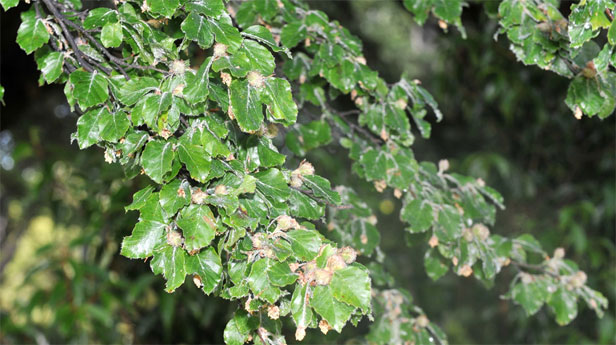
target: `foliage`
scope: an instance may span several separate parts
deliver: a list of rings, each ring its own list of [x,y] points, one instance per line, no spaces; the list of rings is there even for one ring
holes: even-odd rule
[[[379,240],[375,217],[349,186],[333,188],[328,180],[315,174],[315,167],[304,160],[289,170],[290,160],[301,158],[310,150],[337,140],[353,160],[352,171],[382,193],[388,186],[403,203],[400,218],[408,225],[407,232],[424,235],[430,247],[424,256],[427,275],[436,280],[451,269],[459,276],[474,276],[489,287],[503,267],[512,265],[519,269],[508,295],[531,316],[545,303],[552,309],[559,324],[567,324],[575,317],[580,297],[601,316],[608,300],[586,285],[586,275],[557,248],[551,257],[530,234],[511,239],[491,234],[496,207],[504,207],[501,195],[480,180],[449,172],[449,162],[418,162],[410,148],[414,141],[413,127],[426,139],[432,130],[426,116],[430,110],[440,122],[442,115],[433,97],[415,80],[402,79],[389,85],[365,64],[360,41],[322,12],[292,1],[250,1],[226,6],[222,1],[121,3],[118,7],[83,10],[74,3],[42,0],[23,13],[17,41],[27,53],[33,52],[41,73],[41,83],[64,82],[67,101],[82,111],[73,138],[82,149],[96,144],[104,149],[105,160],[122,164],[129,179],[145,173],[154,183],[133,194],[133,201],[125,210],[139,210],[139,219],[131,235],[124,237],[121,254],[132,259],[149,259],[152,272],[165,276],[167,292],[175,292],[189,275],[202,292],[242,303],[223,331],[226,343],[285,343],[280,317],[288,316],[295,322],[295,338],[302,341],[308,328],[341,331],[347,322],[357,325],[362,316],[374,314],[376,320],[369,337],[372,342],[447,340],[418,307],[411,306],[409,294],[396,286],[374,262],[367,267],[357,262],[357,255],[374,256]],[[603,74],[576,76],[569,106],[603,117],[610,114],[611,72],[605,59]],[[461,3],[436,2],[415,13],[431,11],[443,20],[460,25]],[[342,98],[355,104],[352,109],[336,110]],[[280,149],[281,132],[285,132],[288,153]],[[314,113],[320,114],[316,121],[305,121],[303,115]],[[328,231],[318,232],[324,219]],[[601,88],[592,92],[591,79]],[[6,10],[17,3],[2,2]]]
[[[506,0],[501,2],[486,2],[486,9],[493,17],[498,18],[501,28],[495,35],[505,34],[511,43],[510,48],[521,62],[527,65],[536,65],[543,69],[551,71],[572,80],[567,93],[566,103],[578,120],[584,115],[604,118],[613,114],[616,108],[616,75],[613,69],[616,65],[616,26],[613,14],[615,3],[608,0],[585,0],[571,3],[568,18],[559,10],[560,0],[535,0],[531,1],[513,0]],[[425,1],[405,0],[404,4],[414,15],[417,22],[423,25],[430,11],[440,20],[439,25],[446,29],[447,23],[454,24],[465,35],[461,20],[463,2],[459,0],[451,1]]]

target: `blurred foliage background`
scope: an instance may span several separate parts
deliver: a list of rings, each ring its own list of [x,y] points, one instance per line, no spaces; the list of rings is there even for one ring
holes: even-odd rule
[[[558,327],[545,309],[528,319],[521,308],[500,299],[515,272],[504,270],[491,290],[475,281],[450,274],[433,283],[422,270],[426,240],[404,235],[410,247],[400,240],[405,232],[395,210],[401,205],[392,195],[375,193],[374,188],[349,175],[349,162],[339,158],[347,153],[333,146],[311,153],[310,159],[333,182],[353,185],[366,201],[378,209],[381,249],[389,255],[386,263],[403,287],[408,288],[430,318],[443,327],[451,343],[616,343],[616,248],[615,115],[603,121],[587,118],[577,121],[565,106],[567,80],[533,67],[526,67],[516,61],[505,38],[492,38],[498,25],[485,14],[494,10],[496,2],[470,3],[462,18],[469,37],[464,41],[454,28],[445,34],[434,20],[419,28],[398,1],[315,1],[310,4],[325,11],[363,39],[368,63],[391,83],[403,73],[419,80],[432,92],[446,117],[442,123],[433,123],[432,138],[414,143],[418,160],[450,159],[452,170],[482,178],[505,196],[507,209],[498,214],[494,233],[512,236],[526,232],[536,235],[549,250],[560,246],[588,273],[589,285],[603,292],[610,300],[609,311],[601,321],[585,308],[570,326]],[[105,164],[100,148],[81,151],[68,138],[75,129],[76,115],[70,112],[60,86],[38,88],[35,62],[14,44],[19,21],[17,11],[1,15],[1,82],[6,91],[0,126],[0,343],[221,343],[223,327],[236,306],[204,295],[190,284],[169,295],[163,291],[163,279],[150,273],[148,265],[119,256],[119,240],[129,233],[138,215],[123,212],[133,193],[148,183],[147,178],[124,182],[120,166]],[[347,327],[342,335],[332,334],[306,339],[304,343],[344,342],[365,334],[369,322],[363,321],[358,328]]]

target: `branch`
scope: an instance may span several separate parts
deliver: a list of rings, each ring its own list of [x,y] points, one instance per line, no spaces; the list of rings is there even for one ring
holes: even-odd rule
[[[76,58],[78,62],[85,70],[89,72],[93,72],[94,68],[90,64],[84,60],[85,55],[77,46],[73,38],[70,34],[68,29],[64,23],[63,16],[51,2],[50,0],[41,0],[52,14],[54,16],[54,20],[59,24],[63,31],[65,39],[69,42],[69,44],[75,53]]]

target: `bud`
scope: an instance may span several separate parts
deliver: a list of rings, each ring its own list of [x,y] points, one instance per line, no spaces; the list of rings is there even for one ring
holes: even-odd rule
[[[468,228],[464,228],[463,233],[463,238],[468,242],[469,242],[473,241],[474,235],[473,237],[473,232]]]
[[[227,46],[223,44],[219,43],[216,43],[214,46],[214,57],[215,59],[219,57],[225,56],[227,51]]]
[[[200,276],[198,275],[194,275],[193,278],[193,282],[197,288],[202,288],[204,285]]]
[[[167,232],[167,243],[172,246],[175,247],[179,247],[183,244],[183,240],[182,235],[178,232],[174,230],[170,230],[172,231]]]
[[[328,285],[331,281],[333,274],[333,272],[325,269],[319,269],[314,272],[314,278],[317,284],[320,285]]]
[[[430,239],[428,243],[431,248],[438,246],[439,242],[437,237],[434,234]]]
[[[378,218],[373,214],[371,215],[367,218],[367,222],[373,225],[376,225],[378,221]]]
[[[262,248],[265,240],[265,234],[261,232],[253,235],[251,239],[252,240],[252,244],[254,249],[258,249]]]
[[[423,328],[427,327],[429,324],[429,319],[425,316],[427,315],[420,315],[415,320],[418,327]]]
[[[273,123],[269,123],[267,126],[267,130],[265,134],[265,136],[271,139],[274,138],[278,135],[279,131],[278,127],[277,125]]]
[[[395,198],[400,199],[402,195],[402,194],[401,190],[396,188],[395,190],[394,188],[394,193],[393,193]]]
[[[264,86],[264,83],[265,79],[262,74],[256,71],[252,71],[250,72],[249,72],[246,78],[247,79],[249,84],[254,87],[256,88],[260,88]]]
[[[522,272],[520,275],[522,282],[522,283],[526,285],[531,283],[534,280],[532,275],[528,274],[529,273]]]
[[[298,326],[295,333],[295,337],[297,341],[302,341],[306,335],[305,326]]]
[[[338,255],[333,255],[328,258],[326,265],[327,269],[332,270],[330,271],[335,271],[346,267],[346,264],[342,256]]]
[[[406,99],[400,98],[402,99],[398,99],[395,103],[396,107],[403,110],[407,107],[408,104]]]
[[[555,249],[553,256],[554,259],[563,259],[565,255],[565,251],[564,248],[560,247]]]
[[[203,191],[199,188],[198,188],[192,193],[191,198],[192,203],[197,204],[203,204],[207,195],[207,193]]]
[[[448,170],[450,166],[449,163],[449,161],[445,159],[443,159],[439,161],[438,165],[439,169],[439,173],[442,173]]]
[[[221,185],[216,186],[215,189],[214,193],[217,195],[227,195],[228,193],[226,186],[221,184]]]
[[[297,171],[300,175],[304,176],[309,175],[313,175],[315,172],[315,170],[312,164],[311,163],[304,160],[303,160],[295,171]]]
[[[303,185],[303,181],[300,175],[295,172],[292,172],[291,177],[290,186],[294,188],[299,188]]]
[[[325,335],[329,332],[328,331],[332,329],[331,327],[326,320],[322,319],[318,324],[319,328],[324,335]]]
[[[574,116],[577,120],[581,120],[583,114],[582,109],[578,106],[575,107]]]
[[[357,252],[356,250],[352,248],[347,246],[342,248],[338,250],[339,255],[341,256],[346,264],[350,264],[354,262],[356,260],[357,256]]]
[[[268,308],[268,317],[273,320],[275,320],[279,319],[280,315],[280,311],[278,306],[274,305],[270,305]]]
[[[182,96],[183,94],[183,90],[185,87],[185,85],[183,84],[178,84],[171,93],[175,96]]]
[[[186,193],[184,189],[185,188],[179,187],[181,188],[178,188],[177,192],[177,196],[181,198],[185,198],[186,197]]]
[[[247,297],[249,298],[245,301],[244,308],[244,309],[250,313],[251,313],[251,309],[250,304],[252,300],[252,298],[251,297]]]
[[[489,229],[484,225],[482,224],[475,224],[472,228],[473,234],[478,237],[481,241],[484,241],[489,237],[490,233]]]
[[[177,75],[181,75],[185,74],[186,69],[186,65],[185,61],[181,60],[175,60],[172,62],[171,69],[171,73]]]
[[[299,225],[295,219],[287,215],[282,215],[277,218],[277,225],[276,230],[287,230],[292,228],[294,229],[298,229]]]
[[[452,262],[454,266],[457,266],[459,261],[457,257],[454,256],[452,259]]]
[[[367,244],[368,240],[367,235],[365,234],[361,234],[360,237],[360,242],[363,244]]]
[[[229,87],[232,81],[232,78],[230,74],[223,72],[221,72],[220,75],[221,79],[223,83],[224,84],[228,87]]]
[[[467,264],[465,265],[464,265],[459,269],[458,274],[459,275],[466,277],[469,277],[473,272],[472,268]]]
[[[479,178],[477,178],[476,181],[478,186],[483,187],[485,186],[485,181],[483,179]]]
[[[443,20],[439,20],[438,23],[439,27],[443,30],[447,30],[448,26],[448,24]]]
[[[384,191],[387,186],[386,182],[383,180],[377,180],[379,181],[374,181],[374,186],[376,190],[380,193]]]
[[[577,271],[571,278],[571,283],[573,287],[578,288],[583,287],[587,280],[587,276],[586,273],[582,271]]]

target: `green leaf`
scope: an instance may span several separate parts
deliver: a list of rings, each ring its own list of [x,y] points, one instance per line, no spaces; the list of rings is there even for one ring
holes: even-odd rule
[[[102,27],[109,23],[114,23],[118,21],[118,15],[117,11],[102,7],[98,7],[100,8],[95,8],[89,11],[87,16],[83,23],[85,29],[93,29]]]
[[[453,206],[447,205],[443,205],[438,214],[438,223],[440,226],[436,228],[435,234],[438,238],[444,242],[450,241],[460,237],[462,233],[462,219],[460,215],[457,210]]]
[[[141,258],[146,258],[152,256],[154,249],[158,244],[163,243],[165,239],[164,235],[166,224],[154,221],[145,220],[137,223],[131,235],[124,237],[121,247],[121,255],[132,259]]]
[[[276,205],[282,204],[290,197],[290,189],[287,184],[282,173],[277,169],[269,169],[252,175],[257,178],[256,185],[257,189],[271,202]]]
[[[217,42],[221,43],[227,46],[230,52],[235,52],[241,46],[242,42],[242,38],[240,33],[238,29],[233,26],[231,18],[227,14],[223,14],[217,19],[208,18],[212,32],[215,34],[215,38]]]
[[[155,252],[151,264],[154,273],[161,272],[167,281],[165,289],[167,292],[171,293],[184,283],[187,272],[186,271],[186,262],[187,256],[185,251],[180,247],[166,245],[160,250]]]
[[[434,8],[433,10],[435,15],[440,18],[447,22],[452,23],[456,23],[460,21],[460,17],[462,13],[462,0],[434,0]]]
[[[311,306],[314,308],[315,312],[328,322],[330,326],[340,333],[353,312],[355,308],[347,304],[340,302],[336,299],[335,299],[329,286],[316,286],[311,297],[310,302]]]
[[[607,35],[609,43],[612,45],[616,45],[616,20],[613,20],[608,31],[608,35]]]
[[[525,282],[518,282],[511,290],[511,295],[514,301],[522,306],[528,316],[535,314],[542,306],[549,296],[549,292],[547,290],[547,286],[537,281]]]
[[[369,275],[366,269],[357,263],[352,265],[335,271],[330,284],[331,290],[334,297],[338,300],[347,304],[360,308],[365,313],[369,312],[371,308],[371,283]]]
[[[224,340],[227,345],[243,345],[248,339],[251,332],[257,328],[259,323],[257,318],[253,317],[244,310],[240,309],[235,312],[234,317],[227,323],[223,334]]]
[[[318,119],[317,121],[313,121],[306,124],[297,124],[297,130],[288,132],[285,142],[289,149],[299,156],[305,156],[306,152],[308,151],[330,143],[332,139],[331,129],[327,122]]]
[[[18,30],[16,41],[23,50],[28,54],[41,47],[49,41],[50,36],[42,19],[36,18],[36,13],[33,5],[30,10],[21,13],[22,22]]]
[[[105,106],[100,108],[92,109],[80,116],[77,122],[77,130],[75,137],[81,150],[84,149],[94,144],[98,143],[101,139],[100,134],[99,119],[102,117],[107,117],[111,115]]]
[[[341,200],[339,194],[331,189],[330,182],[326,179],[320,176],[316,175],[304,175],[303,178],[303,184],[311,190],[315,196],[322,199],[328,203],[333,204],[340,204]]]
[[[168,18],[172,17],[179,5],[179,0],[146,0],[146,2],[149,7],[151,12],[159,14],[164,16]]]
[[[188,9],[186,10],[195,11],[201,14],[204,14],[211,17],[217,17],[224,13],[225,9],[224,4],[222,0],[193,0],[189,2],[187,2],[183,5]]]
[[[315,258],[321,246],[322,242],[320,237],[317,231],[311,230],[307,230],[299,229],[291,231],[287,234],[287,237],[291,243],[291,247],[296,257],[304,261],[309,261]]]
[[[567,93],[567,97],[565,101],[574,112],[576,107],[580,107],[582,111],[590,116],[594,115],[599,111],[604,100],[600,92],[599,85],[595,79],[591,78],[586,78],[582,76],[578,76],[571,82]]]
[[[297,106],[293,99],[290,85],[288,81],[278,78],[268,78],[264,84],[262,92],[262,102],[266,104],[268,112],[268,115],[272,121],[279,122],[288,125],[295,123],[298,111]]]
[[[548,305],[552,308],[556,316],[556,321],[559,325],[563,326],[571,322],[577,315],[577,299],[575,293],[571,291],[567,291],[564,287],[559,287],[558,290],[551,295],[548,301]]]
[[[294,283],[298,278],[298,274],[292,272],[287,262],[276,262],[273,264],[271,264],[268,270],[268,277],[272,285],[283,287]]]
[[[295,217],[299,217],[309,219],[317,219],[321,218],[324,214],[324,207],[316,201],[303,193],[296,190],[291,190],[289,201],[289,210],[291,215]]]
[[[276,67],[274,58],[268,49],[260,44],[254,41],[250,40],[244,40],[242,49],[236,54],[243,54],[248,62],[249,70],[255,70],[265,76],[270,75],[274,73],[275,65]]]
[[[278,45],[272,34],[270,30],[265,27],[261,25],[254,25],[245,29],[241,34],[245,37],[252,39],[264,44],[268,45],[272,51],[277,52],[282,50]]]
[[[92,73],[81,70],[77,70],[70,74],[69,80],[74,86],[73,94],[79,105],[84,110],[89,107],[103,103],[108,99],[108,84],[107,79],[96,71]]]
[[[183,207],[191,203],[191,191],[189,182],[176,179],[171,182],[164,185],[159,194],[159,201],[164,211],[170,216],[174,215]]]
[[[258,90],[249,84],[248,80],[233,80],[229,89],[230,97],[230,102],[231,108],[240,128],[245,132],[252,132],[258,130],[263,122],[263,118],[262,105],[260,99]]]
[[[99,115],[99,125],[100,137],[104,140],[115,143],[121,138],[122,138],[130,126],[130,122],[127,116],[127,114],[122,111],[118,111],[111,114],[108,113]]]
[[[149,141],[144,150],[141,159],[141,163],[147,175],[154,181],[158,183],[162,183],[165,174],[172,170],[172,163],[174,158],[173,143],[159,140]]]
[[[118,47],[121,45],[123,38],[122,24],[119,22],[114,23],[109,23],[104,25],[101,32],[101,41],[104,47]]]
[[[139,208],[140,214],[139,220],[148,220],[162,223],[166,223],[168,216],[164,212],[160,204],[159,199],[159,193],[154,193],[148,196],[144,204]]]
[[[212,62],[212,58],[208,57],[202,64],[196,74],[188,73],[186,75],[186,86],[183,91],[184,97],[188,102],[193,103],[198,103],[206,100],[209,93],[209,72]]]
[[[156,79],[148,77],[138,77],[134,76],[128,81],[123,81],[121,87],[117,91],[115,96],[124,104],[129,106],[134,104],[138,102],[147,92],[154,90],[158,87],[159,83]]]
[[[276,0],[255,0],[254,3],[255,9],[260,16],[266,21],[271,20],[278,12],[278,4]]]
[[[133,195],[133,199],[132,203],[125,207],[126,212],[127,211],[132,210],[138,210],[143,207],[146,203],[146,201],[150,195],[151,195],[155,188],[153,188],[155,187],[150,185],[140,190]]]
[[[433,218],[433,211],[431,206],[426,200],[414,199],[402,208],[400,216],[401,220],[409,223],[411,227],[407,229],[412,233],[419,233],[424,232],[432,226]]]
[[[184,163],[192,178],[200,182],[205,182],[209,179],[208,175],[210,171],[211,159],[209,155],[202,146],[195,145],[188,143],[184,140],[180,140],[178,148],[178,155],[181,162]]]
[[[293,22],[284,26],[281,31],[281,43],[289,49],[293,48],[306,38],[307,33],[307,29],[306,25],[302,22]]]
[[[193,204],[182,210],[179,218],[176,223],[183,231],[185,242],[185,248],[189,251],[196,250],[208,246],[215,236],[216,230],[216,220],[208,205],[195,205]]]
[[[44,78],[47,83],[51,83],[60,77],[63,71],[64,58],[64,54],[57,52],[51,52],[45,56],[41,64],[38,66],[41,71]]]
[[[313,321],[314,315],[310,306],[309,307],[310,293],[310,284],[303,284],[305,285],[296,284],[293,294],[291,298],[291,311],[293,319],[295,322],[297,327],[307,328]]]
[[[209,48],[213,44],[214,36],[211,30],[208,20],[195,12],[191,12],[181,24],[181,30],[186,34],[186,38],[197,42],[201,48],[205,49]]]
[[[447,273],[448,269],[449,269],[447,264],[443,258],[434,250],[430,248],[426,253],[424,257],[424,265],[426,272],[431,279],[435,281]]]
[[[223,269],[220,257],[212,247],[201,250],[199,253],[193,256],[188,256],[186,263],[186,270],[188,274],[197,274],[200,278],[203,285],[202,290],[207,294],[211,293],[222,280],[222,273]]]
[[[251,271],[247,280],[250,288],[256,297],[273,304],[277,301],[280,296],[281,292],[277,287],[272,286],[269,280],[268,273],[270,263],[270,259],[264,258],[256,261],[252,264]]]
[[[151,128],[156,128],[159,115],[167,111],[171,105],[172,101],[172,95],[168,92],[161,93],[163,94],[149,93],[138,101],[131,114],[131,119],[134,125],[140,125],[144,123],[148,124]]]
[[[19,4],[19,0],[0,0],[0,4],[1,4],[4,10],[4,11],[8,11],[10,8],[15,7]]]

